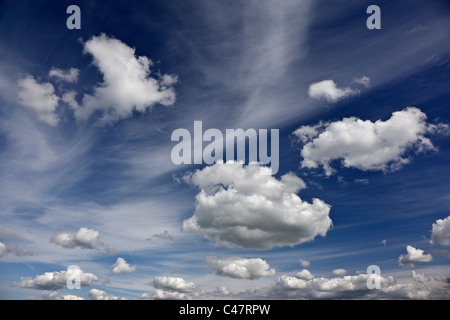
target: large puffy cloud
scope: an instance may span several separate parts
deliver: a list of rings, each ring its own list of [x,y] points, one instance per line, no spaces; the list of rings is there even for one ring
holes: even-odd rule
[[[227,257],[221,258],[211,257],[207,257],[206,262],[211,271],[217,274],[234,278],[243,279],[255,279],[266,276],[271,276],[275,274],[275,269],[270,269],[270,265],[264,260],[260,258],[252,258],[248,259],[239,257]]]
[[[150,68],[153,64],[151,60],[144,56],[137,57],[134,49],[117,39],[102,35],[93,37],[84,43],[84,51],[93,57],[93,63],[103,75],[103,82],[95,87],[93,94],[85,94],[80,105],[73,99],[65,99],[75,110],[75,116],[79,119],[86,119],[99,110],[102,116],[101,122],[106,123],[112,122],[132,116],[133,111],[144,112],[150,107],[157,103],[164,105],[172,105],[175,100],[175,93],[172,86],[177,82],[176,77],[167,74],[155,77],[151,76]]]
[[[359,94],[359,90],[348,87],[342,88],[337,87],[336,83],[332,80],[322,80],[324,81],[317,82],[310,85],[308,93],[310,98],[319,99],[324,99],[331,103],[336,102],[344,98],[358,94]],[[366,77],[361,80],[367,82]]]
[[[438,219],[432,226],[432,230],[431,243],[434,244],[438,244],[446,246],[450,246],[450,216],[444,219]]]
[[[32,76],[27,76],[27,77],[18,81],[18,85],[19,89],[18,93],[19,97],[19,102],[26,107],[34,111],[38,115],[39,120],[50,125],[55,126],[59,121],[56,111],[59,102],[59,98],[55,93],[55,89],[51,83],[40,83]]]
[[[22,288],[26,288],[44,290],[56,290],[64,288],[67,284],[68,281],[74,280],[78,278],[81,286],[91,286],[93,282],[98,280],[97,276],[91,273],[86,273],[79,269],[70,269],[70,267],[67,271],[63,270],[64,271],[46,272],[41,275],[36,275],[35,278],[28,277],[24,278],[22,277],[19,283],[14,282],[13,286]]]
[[[54,243],[62,246],[66,248],[72,248],[79,247],[89,249],[95,249],[99,246],[104,244],[99,241],[99,232],[95,230],[82,227],[75,234],[69,233],[64,232],[53,235],[50,241]]]
[[[313,126],[302,126],[293,133],[305,144],[301,150],[302,162],[302,167],[315,168],[322,165],[327,175],[331,175],[335,171],[330,167],[330,162],[337,159],[342,159],[343,166],[357,168],[361,170],[371,170],[394,171],[411,160],[405,156],[406,150],[414,148],[418,151],[431,150],[435,149],[431,141],[424,136],[428,133],[443,132],[448,132],[448,126],[443,124],[431,125],[426,122],[427,117],[419,108],[409,107],[403,110],[392,113],[391,118],[385,121],[381,120],[374,122],[359,119],[355,117],[345,118],[339,121],[318,124]]]
[[[115,264],[112,265],[111,270],[112,268],[111,272],[114,274],[126,274],[135,272],[137,268],[136,264],[132,266],[127,263],[124,258],[118,257]]]
[[[407,266],[414,267],[416,262],[417,263],[424,262],[429,262],[433,260],[433,259],[432,255],[424,252],[424,250],[418,249],[409,245],[405,248],[407,249],[407,254],[405,255],[401,255],[398,259],[398,261],[399,265],[403,266]]]
[[[214,164],[185,177],[186,181],[199,187],[200,191],[196,197],[196,203],[194,215],[183,222],[183,230],[198,233],[213,241],[226,246],[247,248],[268,249],[275,246],[294,245],[312,240],[318,235],[325,236],[332,224],[329,214],[330,206],[319,199],[313,199],[312,203],[304,202],[296,193],[305,186],[304,181],[291,173],[285,174],[280,180],[270,175],[270,169],[259,164],[251,164],[246,166],[241,163],[227,162]]]

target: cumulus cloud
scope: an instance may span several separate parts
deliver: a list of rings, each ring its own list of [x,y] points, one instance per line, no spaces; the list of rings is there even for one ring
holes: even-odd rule
[[[33,252],[21,246],[17,245],[13,243],[9,243],[7,244],[0,242],[0,258],[5,255],[9,253],[11,253],[17,256],[24,256],[31,255],[34,253]]]
[[[446,217],[448,218],[442,219],[438,219],[432,226],[432,230],[431,243],[434,244],[439,244],[445,246],[449,246],[450,244],[450,216]]]
[[[270,168],[257,164],[251,164],[246,166],[241,163],[232,161],[225,163],[217,163],[185,176],[184,180],[198,187],[200,191],[197,195],[194,215],[183,222],[183,230],[197,233],[219,244],[231,247],[266,249],[276,246],[293,245],[312,240],[319,235],[324,236],[333,224],[329,216],[330,206],[318,198],[309,203],[302,200],[296,193],[306,186],[303,180],[291,173],[283,175],[280,180],[270,175]]]
[[[448,285],[441,279],[434,279],[427,277],[422,273],[418,273],[413,271],[411,275],[411,279],[405,279],[405,282],[399,283],[391,276],[386,276],[362,273],[355,275],[348,275],[333,278],[323,277],[316,278],[312,277],[282,276],[270,287],[246,292],[254,297],[261,298],[271,297],[275,296],[280,299],[436,299],[449,298],[448,289]],[[369,289],[367,285],[367,281],[371,281],[375,276],[380,285],[380,289]],[[245,298],[245,294],[240,297]],[[302,273],[303,276],[308,273]]]
[[[308,93],[310,98],[317,99],[324,99],[331,103],[334,103],[338,101],[347,97],[359,94],[359,90],[348,87],[342,88],[337,87],[336,83],[332,80],[322,80],[324,81],[317,82],[310,85]]]
[[[341,159],[343,167],[351,167],[366,171],[369,170],[396,171],[411,160],[405,154],[407,150],[414,149],[418,152],[435,149],[431,141],[424,136],[428,133],[442,133],[447,130],[449,126],[442,124],[436,125],[426,124],[427,115],[417,108],[409,107],[403,110],[392,113],[391,118],[385,121],[381,120],[374,122],[353,117],[334,122],[322,123],[311,126],[303,126],[293,132],[304,145],[301,151],[302,161],[302,168],[317,168],[320,164],[328,175],[333,174],[335,170],[330,166],[331,161]]]
[[[188,300],[193,299],[187,294],[182,292],[174,291],[167,291],[159,289],[156,289],[153,295],[152,296],[153,299],[158,300]]]
[[[65,232],[54,234],[50,240],[51,242],[66,248],[73,248],[78,247],[88,249],[95,249],[99,246],[104,244],[99,241],[99,232],[95,230],[82,227],[75,234],[71,233],[67,233]]]
[[[118,257],[116,261],[116,263],[111,266],[111,272],[114,274],[125,274],[132,273],[136,271],[137,267],[136,265],[132,266],[129,265],[123,258],[119,257]]]
[[[94,288],[89,291],[89,297],[93,300],[127,300],[126,298],[122,297],[118,297],[114,295],[106,293],[105,291],[99,290]]]
[[[156,289],[151,297],[156,300],[167,299],[173,300],[176,299],[191,299],[195,297],[198,297],[201,292],[194,283],[186,281],[182,278],[176,277],[164,277],[158,276],[153,279],[151,285]],[[141,298],[146,298],[150,297],[150,293],[146,297]]]
[[[347,270],[340,268],[336,269],[335,268],[332,272],[334,275],[339,276],[343,276],[347,274]]]
[[[91,273],[86,273],[81,270],[77,269],[69,269],[66,271],[62,271],[46,272],[41,275],[37,275],[33,278],[29,277],[22,277],[19,283],[14,282],[12,286],[24,288],[43,290],[56,290],[64,288],[67,284],[67,281],[79,277],[81,286],[91,286],[93,282],[98,280],[98,277]]]
[[[79,69],[73,68],[68,69],[70,70],[64,70],[57,68],[53,67],[49,72],[49,76],[67,82],[71,83],[75,83],[78,79],[79,73]]]
[[[188,282],[182,278],[176,277],[164,277],[158,276],[153,279],[153,286],[157,289],[159,289],[167,291],[190,292],[196,290],[196,287],[194,283],[190,282]]]
[[[46,290],[41,293],[41,298],[44,300],[84,300],[84,298],[74,295],[62,295],[58,292],[56,291],[52,291]]]
[[[37,114],[39,120],[49,125],[54,126],[60,121],[56,113],[56,109],[59,102],[59,98],[55,93],[55,89],[51,83],[40,83],[32,76],[27,76],[27,77],[18,81],[18,85],[19,89],[18,94],[20,103]]]
[[[101,112],[101,123],[111,123],[131,116],[133,111],[144,112],[155,104],[170,105],[175,102],[175,93],[173,86],[177,81],[176,77],[166,74],[161,76],[151,73],[150,68],[154,63],[146,56],[135,56],[135,49],[116,39],[102,34],[94,37],[84,43],[84,52],[92,56],[94,64],[102,74],[104,81],[95,87],[93,94],[85,94],[80,105],[72,101],[72,105],[75,109],[75,115],[78,119],[85,120],[96,112]]]
[[[304,280],[310,280],[314,279],[315,276],[308,270],[306,269],[304,269],[299,272],[298,271],[295,275],[296,278]]]
[[[405,248],[407,249],[407,254],[405,255],[401,255],[398,259],[398,261],[399,265],[403,266],[414,267],[415,263],[424,262],[429,262],[433,260],[433,259],[432,255],[424,252],[424,250],[418,249],[409,245]]]
[[[234,278],[243,279],[256,279],[262,277],[275,275],[275,269],[270,269],[270,265],[264,260],[260,258],[250,258],[250,259],[238,257],[227,257],[221,258],[211,257],[207,257],[206,262],[210,270],[215,273],[219,275],[226,276]]]

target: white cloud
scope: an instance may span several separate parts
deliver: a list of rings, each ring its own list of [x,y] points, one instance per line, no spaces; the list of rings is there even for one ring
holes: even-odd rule
[[[183,230],[198,233],[213,241],[226,246],[247,248],[268,249],[276,246],[293,245],[312,240],[318,235],[325,236],[332,224],[329,214],[330,206],[319,199],[313,199],[312,204],[302,200],[296,193],[305,187],[305,183],[292,173],[285,174],[280,180],[270,175],[270,168],[257,164],[253,164],[246,166],[241,163],[231,162],[227,163],[217,163],[184,177],[186,181],[199,187],[200,191],[197,195],[194,215],[183,222]]]
[[[84,298],[74,295],[62,295],[58,292],[56,291],[52,291],[46,290],[41,293],[41,295],[42,299],[47,300],[84,300]]]
[[[331,272],[335,275],[337,276],[341,276],[340,277],[345,275],[347,274],[347,270],[340,268],[336,269],[335,269]]]
[[[158,276],[153,279],[153,283],[152,284],[156,289],[160,289],[166,291],[189,292],[195,291],[196,287],[194,283],[190,282],[188,282],[182,278],[176,277],[164,277]]]
[[[434,244],[439,244],[445,246],[449,246],[450,244],[450,216],[446,217],[448,218],[442,219],[438,219],[432,226],[432,230],[431,243]]]
[[[433,260],[433,258],[431,254],[426,253],[422,250],[421,249],[417,249],[409,245],[405,248],[407,249],[407,254],[405,255],[401,255],[398,259],[398,261],[399,265],[404,266],[414,267],[415,263],[424,262],[429,262]]]
[[[311,84],[308,91],[309,97],[316,99],[324,99],[331,103],[336,102],[344,98],[358,94],[359,94],[359,90],[348,87],[342,88],[338,88],[336,84],[333,80],[324,80],[319,82]]]
[[[342,159],[342,165],[346,167],[353,167],[364,171],[369,170],[394,171],[411,160],[403,155],[407,150],[415,148],[418,152],[435,149],[431,141],[424,134],[431,133],[444,132],[448,126],[442,124],[438,125],[430,125],[426,123],[426,116],[419,108],[409,107],[401,111],[394,112],[389,120],[383,121],[379,119],[375,122],[361,120],[355,117],[345,118],[340,121],[319,124],[314,126],[302,126],[293,133],[305,144],[301,150],[302,162],[302,168],[317,168],[320,164],[324,169],[326,174],[331,175],[335,170],[330,166],[330,162],[337,159]]]
[[[250,259],[238,257],[227,257],[221,258],[211,257],[207,257],[206,262],[211,271],[219,275],[221,275],[239,279],[256,279],[262,277],[275,275],[275,269],[270,269],[270,265],[264,260],[260,258],[250,258]]]
[[[111,266],[112,270],[111,272],[114,274],[125,274],[132,273],[136,271],[137,267],[136,265],[132,266],[129,265],[123,258],[119,257],[118,257],[115,264]]]
[[[96,249],[98,246],[103,245],[99,240],[99,232],[95,230],[82,227],[75,234],[62,232],[57,234],[53,235],[50,241],[54,243],[62,246],[66,248],[72,248],[79,247],[89,249]]]
[[[171,300],[176,299],[191,299],[200,295],[201,291],[197,288],[195,284],[187,281],[182,278],[176,277],[165,277],[157,276],[152,281],[151,285],[156,289],[154,293],[151,297],[156,300],[169,299]],[[149,298],[150,294],[141,297],[144,298]]]
[[[114,295],[106,293],[105,291],[99,290],[94,288],[89,291],[89,297],[93,300],[127,300],[126,298],[122,297],[118,297]]]
[[[310,280],[314,279],[315,276],[308,270],[306,269],[304,269],[299,272],[298,271],[295,275],[296,278],[304,280]]]
[[[71,68],[68,70],[63,70],[58,68],[52,67],[50,71],[49,70],[49,75],[50,77],[54,77],[63,81],[65,81],[71,83],[75,83],[78,79],[79,74],[80,70],[75,68]]]
[[[305,268],[310,266],[310,261],[302,259],[300,259],[298,260],[301,265],[301,266]]]
[[[153,299],[158,300],[189,300],[192,298],[187,294],[182,292],[174,291],[167,291],[159,289],[156,289],[154,294],[152,296]]]
[[[81,270],[73,269],[69,269],[68,271],[64,271],[46,272],[41,275],[36,275],[35,278],[28,277],[24,278],[22,277],[19,283],[14,282],[13,286],[22,288],[26,288],[44,290],[56,290],[64,288],[67,284],[67,279],[73,279],[79,276],[81,286],[91,286],[93,282],[98,280],[98,277],[90,273],[86,273]]]
[[[449,299],[447,277],[428,277],[421,273],[413,271],[410,279],[406,278],[399,283],[391,276],[378,275],[361,272],[356,275],[348,275],[340,277],[322,277],[316,278],[312,276],[307,277],[308,272],[303,271],[295,276],[280,276],[272,286],[249,290],[236,295],[242,299],[270,299],[274,297],[278,299]],[[380,289],[369,289],[367,283],[372,281],[375,277],[379,281]]]
[[[84,44],[84,51],[93,57],[93,63],[103,75],[103,82],[96,86],[92,95],[86,93],[79,107],[73,102],[71,107],[75,107],[75,116],[79,119],[85,120],[98,110],[102,114],[101,123],[111,123],[131,116],[133,111],[144,112],[150,107],[158,103],[164,105],[172,105],[175,101],[175,92],[172,86],[177,80],[175,76],[163,75],[152,78],[150,68],[154,63],[145,56],[136,57],[134,49],[117,39],[102,35],[93,37]]]
[[[19,93],[18,91],[19,98],[19,102],[26,107],[34,111],[38,115],[39,120],[50,125],[55,126],[59,121],[59,119],[55,112],[60,98],[55,93],[55,89],[51,83],[38,83],[33,76],[27,76],[27,77],[18,81]]]

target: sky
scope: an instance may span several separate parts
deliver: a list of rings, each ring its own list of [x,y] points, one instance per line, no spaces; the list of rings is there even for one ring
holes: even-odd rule
[[[450,77],[450,6],[448,1],[321,1],[303,0],[97,1],[3,1],[0,7],[0,299],[103,299],[450,299]],[[239,131],[256,134],[246,140],[244,157],[239,156],[239,143],[226,135]],[[375,4],[380,8],[380,29],[369,29],[367,22],[374,13],[366,9]],[[66,8],[75,4],[80,8],[79,29],[66,26],[73,13]],[[255,162],[250,155],[253,146],[259,153]],[[261,157],[262,143],[266,143],[266,157]]]

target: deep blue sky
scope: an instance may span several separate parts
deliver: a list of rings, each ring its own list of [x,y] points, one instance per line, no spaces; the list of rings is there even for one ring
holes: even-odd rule
[[[450,62],[450,6],[447,1],[153,1],[2,1],[0,7],[0,299],[47,298],[74,295],[87,299],[97,297],[90,289],[104,290],[104,297],[149,298],[354,298],[448,298],[449,252],[445,240],[431,242],[433,223],[449,216],[450,108],[449,76]],[[170,140],[173,129],[184,128],[193,133],[193,120],[202,120],[204,129],[280,129],[280,170],[271,179],[279,180],[289,172],[306,182],[306,188],[292,192],[309,204],[316,198],[329,205],[332,224],[324,236],[316,235],[312,241],[281,242],[268,248],[247,247],[237,240],[231,246],[201,232],[187,232],[182,223],[202,209],[195,197],[203,187],[182,179],[187,173],[204,172],[205,165],[174,166],[169,155],[175,143]],[[304,144],[292,133],[300,127],[335,123],[352,116],[370,123],[389,121],[393,113],[402,111],[414,106],[428,117],[420,125],[440,127],[418,136],[430,139],[434,149],[420,152],[421,141],[417,138],[398,155],[411,160],[396,170],[374,170],[342,165],[342,157],[329,160],[334,173],[326,176],[323,166],[314,169],[302,166]],[[123,93],[117,87],[100,96],[100,90],[121,79],[121,75],[108,76],[94,60],[87,44],[101,41],[102,35],[135,50],[135,56],[144,56],[152,61],[149,78],[160,79],[167,74],[178,81],[158,89],[163,92],[169,86],[177,99],[164,106],[159,99],[140,112],[132,100],[141,95],[135,84],[127,97],[131,111],[115,118],[113,105]],[[274,272],[240,280],[219,272],[205,260],[209,255],[225,261],[229,257],[264,260]],[[94,274],[98,279],[77,291],[45,284],[36,288],[37,277],[51,271],[62,275],[69,265],[78,265],[85,273]],[[49,115],[30,92],[23,89],[24,79],[34,79],[36,86],[51,85],[59,103],[50,113],[58,119],[56,125],[41,119]],[[51,237],[63,233],[74,235],[81,227],[99,232],[94,248],[80,242],[65,247]],[[358,287],[368,266],[379,265],[385,282],[377,293]],[[424,251],[422,255],[433,257],[432,261],[414,260],[414,268],[399,264],[399,257],[407,254],[407,245]],[[81,30],[66,29],[66,7],[76,3],[81,9]],[[381,9],[381,30],[366,29],[366,7],[376,3]],[[301,289],[290,287],[283,281],[305,268],[316,276]],[[339,95],[334,101],[311,94],[310,86],[331,79],[336,87],[322,89]],[[73,83],[48,74],[53,67],[59,70],[79,69],[79,76]],[[90,116],[82,118],[62,96],[72,92],[80,110],[94,109]],[[111,267],[120,257],[137,270],[115,274]],[[195,284],[195,289],[181,289],[160,281],[160,277]],[[105,62],[115,47],[108,48],[97,58]],[[114,119],[106,124],[100,121],[108,109]],[[412,127],[392,134],[392,140],[409,133]],[[413,271],[427,277],[425,282],[411,276]],[[82,97],[99,98],[90,106]],[[449,225],[440,238],[449,240]],[[346,277],[339,275],[336,269],[346,269]],[[308,260],[310,265],[300,266],[299,259]],[[332,283],[339,283],[334,289],[323,289]],[[306,222],[299,232],[313,227]],[[22,277],[31,280],[27,289]],[[360,139],[349,131],[349,139]],[[216,289],[224,285],[229,293]],[[236,209],[246,205],[236,201]],[[31,103],[22,97],[32,95]],[[106,66],[114,71],[114,63]],[[361,136],[360,145],[367,143]]]

